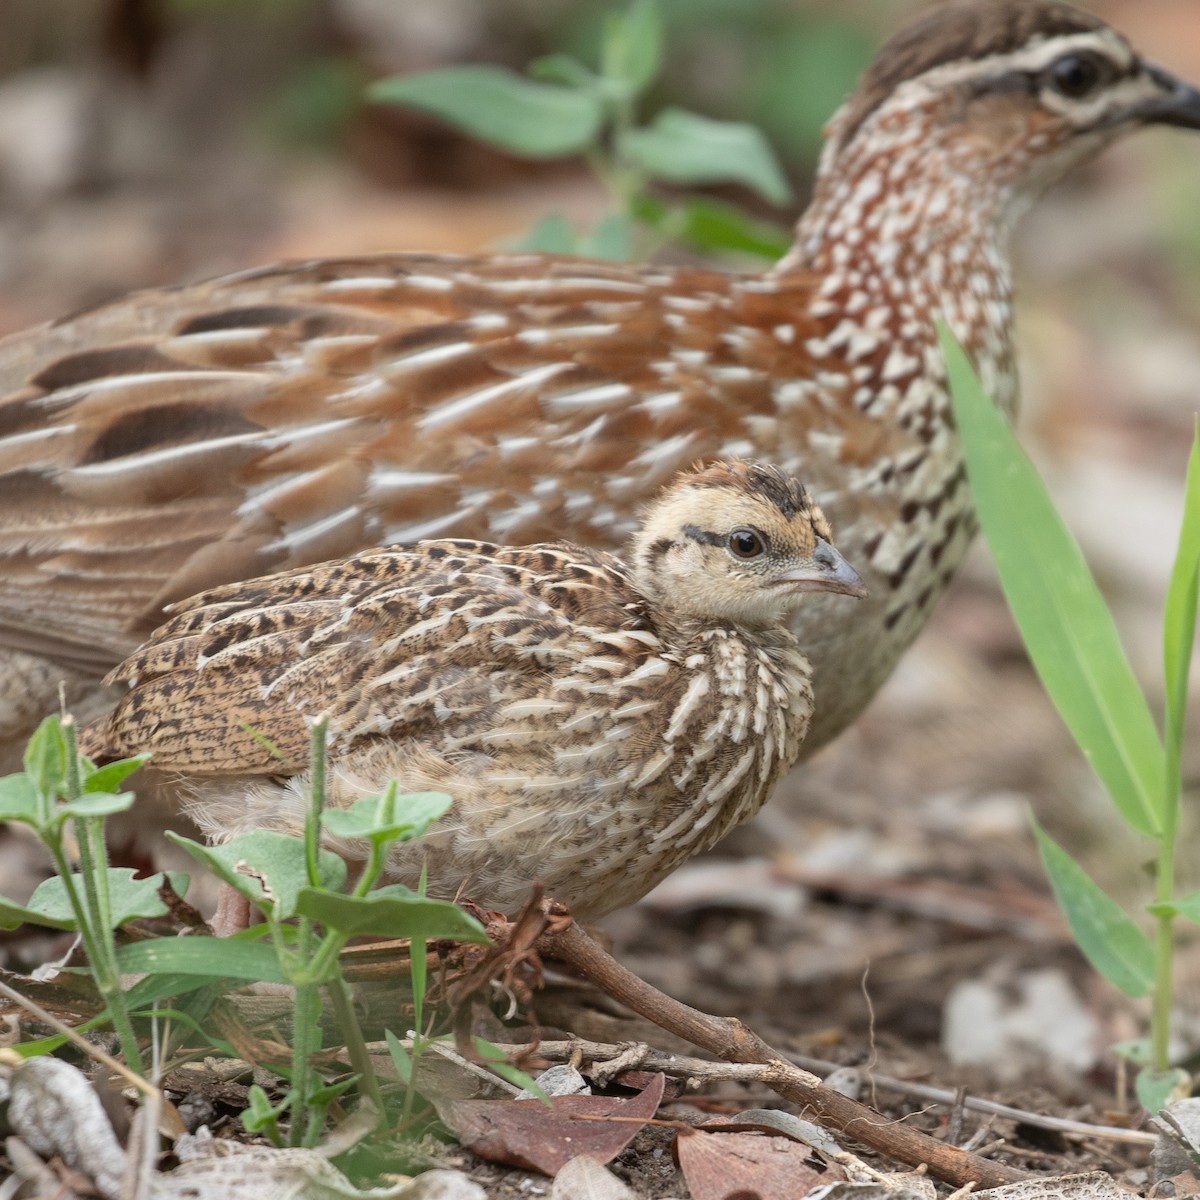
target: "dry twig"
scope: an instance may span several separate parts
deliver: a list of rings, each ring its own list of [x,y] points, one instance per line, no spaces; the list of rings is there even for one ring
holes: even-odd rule
[[[542,935],[538,949],[547,956],[566,961],[607,994],[664,1029],[732,1063],[757,1064],[767,1068],[759,1079],[782,1097],[801,1106],[801,1115],[813,1117],[822,1125],[846,1134],[899,1162],[912,1166],[926,1165],[933,1176],[960,1188],[970,1183],[980,1188],[997,1187],[1028,1178],[1028,1173],[980,1158],[897,1122],[889,1121],[872,1109],[827,1088],[816,1076],[795,1066],[735,1018],[718,1018],[701,1012],[668,997],[620,965],[573,922]],[[553,916],[559,912],[550,901]]]

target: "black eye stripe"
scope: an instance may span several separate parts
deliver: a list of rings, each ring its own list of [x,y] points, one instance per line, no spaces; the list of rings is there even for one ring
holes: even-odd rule
[[[971,97],[1006,92],[1025,92],[1034,97],[1048,87],[1056,91],[1052,74],[1054,68],[1068,58],[1086,59],[1099,73],[1098,85],[1090,90],[1095,91],[1100,86],[1108,86],[1120,80],[1135,77],[1145,69],[1143,63],[1135,57],[1127,63],[1119,63],[1100,53],[1089,51],[1067,52],[1037,70],[1002,70],[980,76],[965,84]]]
[[[723,535],[688,524],[683,527],[683,532],[695,541],[709,545],[722,546],[726,543]]]

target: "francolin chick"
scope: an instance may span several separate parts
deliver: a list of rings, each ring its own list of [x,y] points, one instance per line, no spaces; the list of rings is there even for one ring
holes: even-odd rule
[[[865,595],[860,577],[832,546],[829,524],[799,483],[774,468],[735,460],[682,472],[649,505],[627,559],[563,542],[513,548],[459,539],[371,549],[351,558],[221,587],[177,605],[175,615],[109,677],[132,688],[111,714],[84,731],[84,750],[101,759],[150,750],[155,769],[184,776],[192,818],[215,840],[260,827],[298,833],[304,819],[310,717],[329,713],[329,802],[344,806],[397,780],[402,791],[441,790],[454,804],[426,838],[393,850],[391,876],[412,884],[426,864],[431,895],[467,895],[487,907],[514,913],[537,879],[578,918],[595,918],[641,897],[672,870],[756,812],[797,755],[813,711],[810,666],[786,620],[808,592]],[[265,734],[285,756],[275,759],[242,725]]]

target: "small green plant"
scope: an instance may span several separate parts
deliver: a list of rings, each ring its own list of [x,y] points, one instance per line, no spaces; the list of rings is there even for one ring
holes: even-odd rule
[[[146,760],[144,755],[97,768],[76,751],[74,722],[51,717],[42,722],[27,746],[24,758],[25,772],[0,778],[0,820],[27,824],[48,849],[58,875],[41,884],[25,907],[0,899],[0,927],[13,928],[27,921],[79,933],[94,979],[117,1034],[129,1068],[142,1075],[143,1066],[128,999],[123,991],[113,932],[122,923],[136,917],[166,915],[154,879],[134,880],[132,871],[109,868],[103,832],[106,817],[129,809],[134,794],[115,790]],[[81,870],[73,871],[69,860],[68,831],[73,833]],[[186,888],[187,877],[176,875],[171,879],[178,892]]]
[[[419,837],[448,809],[450,798],[439,793],[399,795],[393,782],[381,795],[365,797],[347,809],[324,809],[325,723],[314,723],[311,796],[304,839],[258,830],[213,848],[173,834],[171,839],[257,908],[264,923],[233,938],[153,938],[118,946],[112,932],[129,919],[167,915],[156,878],[133,880],[131,871],[109,867],[103,835],[104,818],[133,804],[133,793],[112,791],[147,759],[144,755],[98,768],[76,751],[73,722],[53,717],[42,723],[26,751],[26,772],[0,779],[0,819],[28,823],[50,850],[59,874],[39,887],[26,907],[0,899],[0,928],[27,923],[79,931],[105,1009],[86,1028],[112,1021],[128,1065],[141,1074],[143,1064],[133,1018],[156,1002],[220,985],[266,981],[290,984],[295,991],[291,1063],[274,1064],[290,1085],[275,1105],[261,1088],[252,1088],[244,1124],[280,1143],[313,1146],[321,1135],[328,1106],[355,1084],[382,1116],[384,1104],[337,956],[350,938],[366,934],[410,939],[416,1025],[420,1028],[426,983],[423,947],[428,939],[487,942],[483,928],[460,908],[399,885],[378,886],[390,845]],[[356,1076],[327,1084],[313,1064],[321,1045],[320,991],[329,996]],[[367,843],[367,860],[355,884],[348,886],[345,860],[319,846],[319,830]],[[73,821],[81,870],[72,871],[65,829]],[[26,1054],[52,1051],[62,1038],[22,1046]],[[178,895],[185,891],[189,877],[176,873],[168,877]],[[122,975],[144,977],[127,992],[122,989]],[[169,1014],[197,1028],[193,1015],[171,1009]]]
[[[549,214],[521,241],[520,248],[621,259],[643,256],[663,241],[678,240],[704,251],[736,251],[774,260],[787,251],[791,240],[786,231],[749,218],[733,206],[702,197],[668,198],[653,185],[741,184],[775,206],[788,202],[792,191],[763,133],[750,124],[715,120],[677,107],[666,107],[643,125],[638,120],[639,104],[661,71],[664,25],[657,0],[636,0],[625,12],[608,17],[598,71],[567,54],[554,54],[532,62],[528,78],[494,66],[460,66],[380,80],[368,92],[377,101],[420,109],[493,146],[533,160],[583,155],[610,193],[616,211],[580,237],[562,215]]]
[[[1163,645],[1166,686],[1162,737],[1120,644],[1115,624],[1077,545],[1054,508],[1044,486],[1002,415],[984,392],[963,350],[944,327],[940,332],[975,505],[1006,596],[1033,663],[1052,700],[1134,836],[1148,839],[1154,850],[1154,896],[1145,908],[1153,923],[1152,937],[1034,822],[1034,832],[1053,890],[1082,952],[1100,973],[1128,996],[1152,998],[1150,1041],[1138,1079],[1138,1097],[1147,1109],[1156,1112],[1188,1077],[1170,1068],[1168,1049],[1172,995],[1173,926],[1178,917],[1200,924],[1200,892],[1176,895],[1175,873],[1182,786],[1180,761],[1200,578],[1200,429],[1195,436],[1187,468],[1182,525],[1165,607]]]

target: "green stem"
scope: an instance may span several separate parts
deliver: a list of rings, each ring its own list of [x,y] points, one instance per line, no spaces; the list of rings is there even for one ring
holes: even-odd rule
[[[61,840],[47,845],[69,901],[92,972],[96,987],[109,1013],[129,1068],[139,1075],[144,1074],[143,1062],[122,987],[111,937],[103,927],[95,924],[89,905],[94,902],[92,895],[85,903],[76,884],[76,876],[62,849]],[[82,860],[80,875],[86,887],[94,884],[93,873]]]
[[[383,1100],[379,1085],[354,1006],[350,989],[343,977],[338,973],[327,986],[333,1009],[337,1018],[352,1066],[359,1077],[358,1087],[361,1094],[365,1094],[381,1120],[384,1112]]]
[[[73,819],[80,860],[79,877],[83,887],[82,900],[74,885],[71,872],[60,844],[56,862],[72,905],[97,987],[108,1009],[129,1067],[143,1075],[143,1062],[122,986],[112,931],[113,923],[103,817]],[[69,716],[60,723],[66,747],[65,799],[69,802],[79,799],[82,793],[75,725]]]
[[[308,964],[303,970],[302,984],[317,986],[329,983],[337,974],[337,959],[347,940],[345,936],[332,931],[327,931],[321,941],[316,952],[307,960]]]
[[[1164,742],[1164,787],[1163,826],[1159,841],[1155,885],[1156,902],[1154,951],[1155,967],[1151,1014],[1151,1067],[1156,1073],[1166,1072],[1170,1067],[1169,1046],[1171,1011],[1173,995],[1173,926],[1175,914],[1171,907],[1175,898],[1175,856],[1182,789],[1181,753],[1180,737],[1186,704],[1186,691],[1176,702],[1177,721],[1172,719],[1171,697],[1168,695],[1168,714]]]
[[[309,807],[304,831],[307,873],[309,884],[314,887],[321,887],[321,880],[319,868],[320,818],[325,801],[326,769],[326,754],[328,718],[324,713],[313,721],[311,738]]]
[[[1154,951],[1155,969],[1151,1014],[1151,1067],[1157,1073],[1165,1072],[1170,1069],[1169,1046],[1171,1012],[1173,993],[1173,940],[1175,872],[1176,825],[1170,819],[1160,838],[1156,870],[1156,903]]]
[[[294,1011],[291,1091],[293,1098],[289,1144],[293,1146],[307,1145],[317,1132],[309,1128],[313,1120],[310,1102],[310,1060],[319,1045],[320,1037],[319,1021],[320,999],[316,986],[306,980],[294,981]],[[299,961],[307,961],[311,940],[311,929],[307,920],[301,918],[297,949]]]

